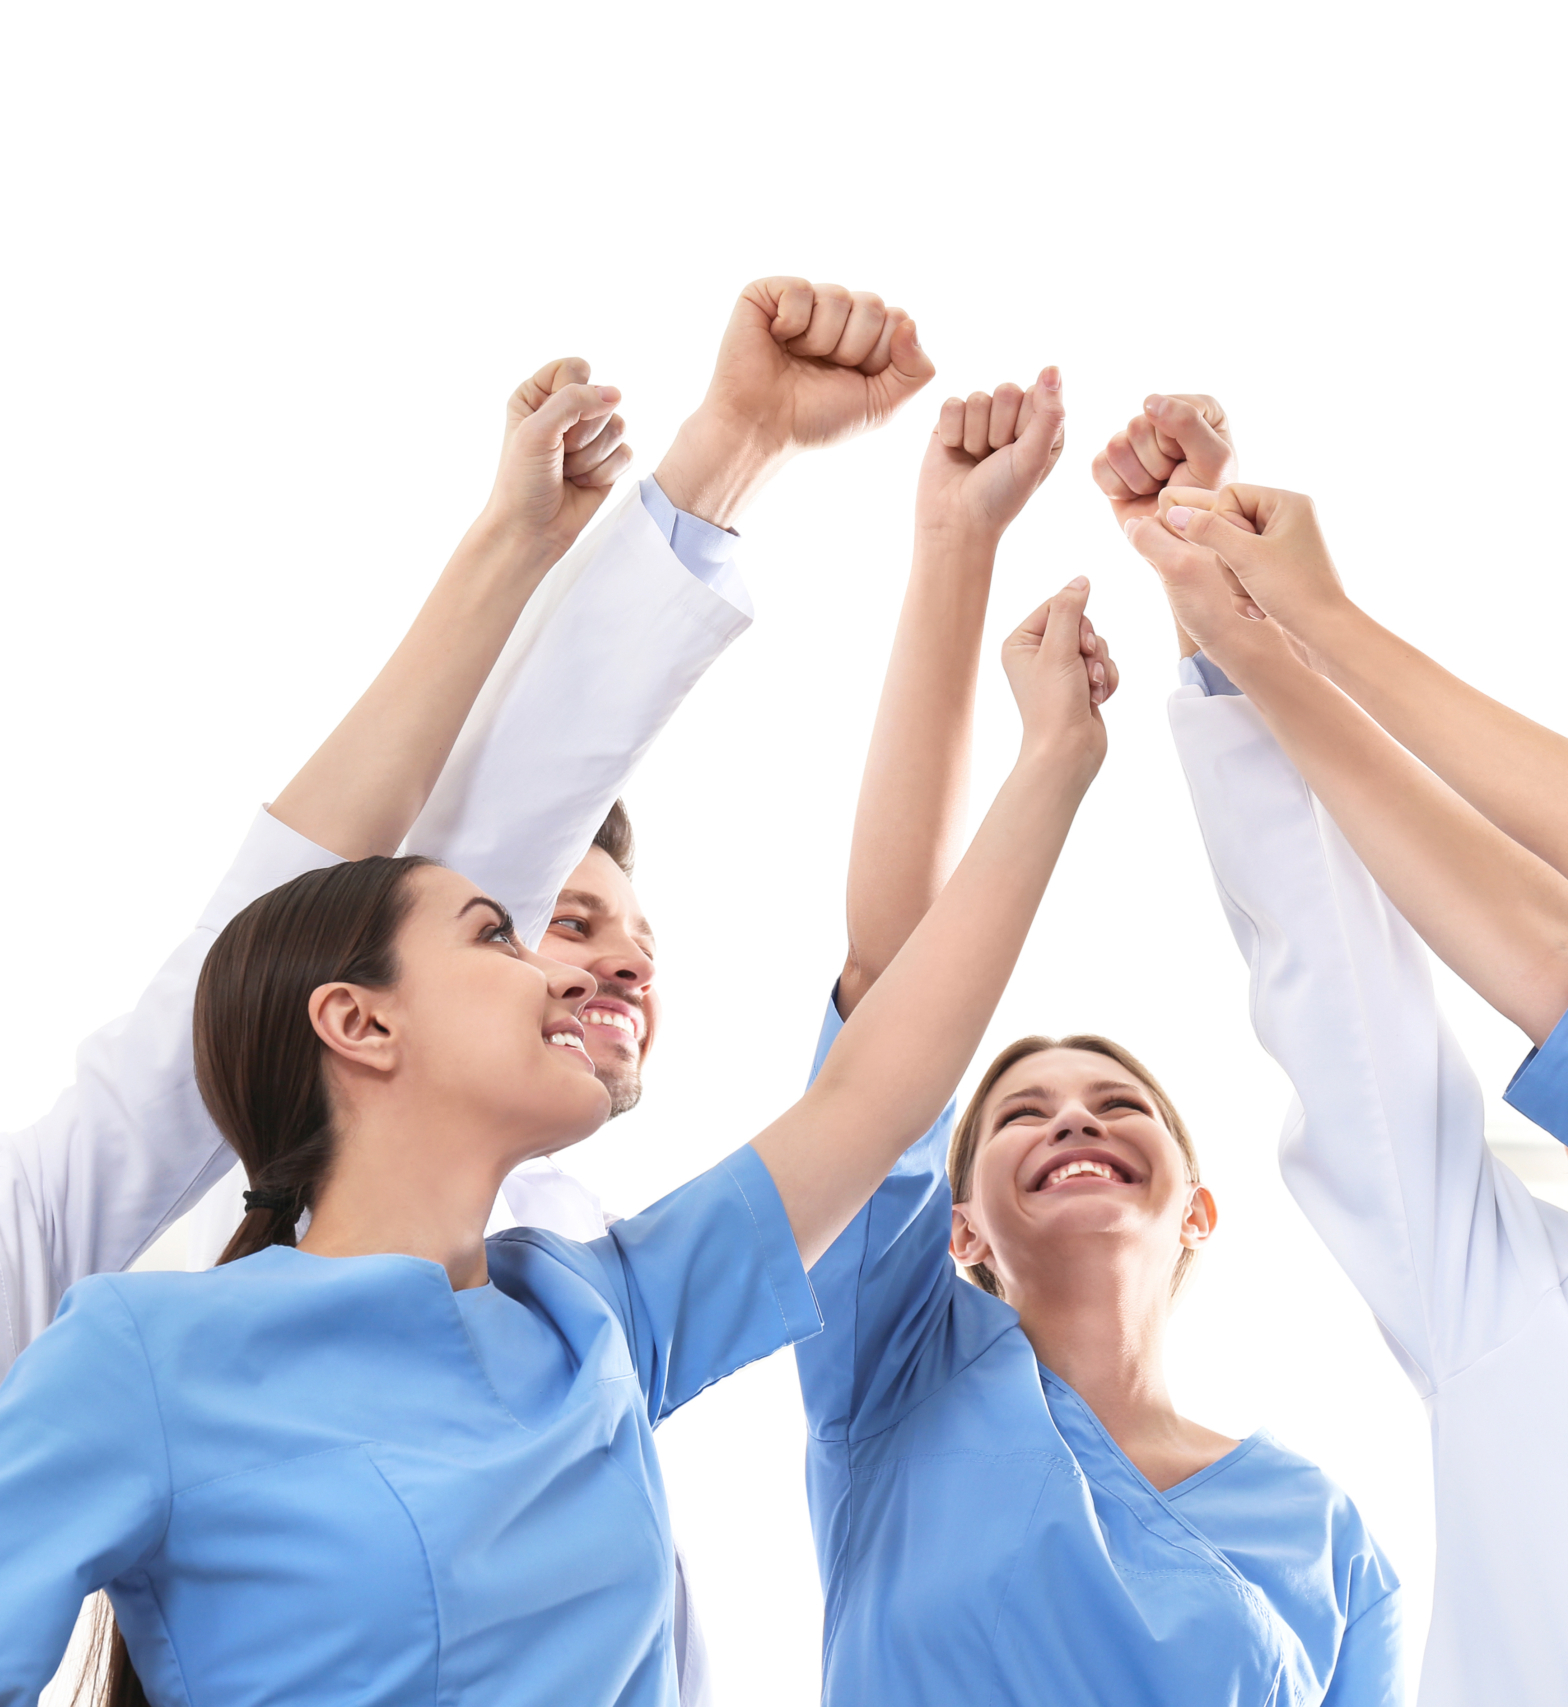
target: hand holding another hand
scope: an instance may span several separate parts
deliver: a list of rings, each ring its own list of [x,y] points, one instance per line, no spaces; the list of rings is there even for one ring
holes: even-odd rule
[[[1064,443],[1064,410],[1059,369],[1047,366],[1027,392],[1014,384],[999,385],[994,395],[976,391],[966,400],[953,397],[944,402],[922,466],[917,499],[917,527],[935,532],[978,537],[993,546],[1056,465]]]

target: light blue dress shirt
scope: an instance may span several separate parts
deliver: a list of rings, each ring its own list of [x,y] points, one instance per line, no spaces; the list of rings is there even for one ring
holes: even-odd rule
[[[280,1246],[208,1272],[94,1276],[69,1289],[57,1320],[22,1354],[0,1390],[0,1704],[31,1702],[59,1663],[83,1596],[106,1585],[142,1682],[155,1707],[381,1707],[439,1703],[444,1707],[675,1707],[673,1554],[651,1427],[716,1379],[820,1327],[786,1216],[767,1170],[750,1146],[590,1245],[514,1228],[488,1241],[491,1285],[455,1293],[439,1264],[399,1255],[328,1259]]]
[[[1012,1308],[959,1277],[948,1254],[952,1203],[944,1167],[955,1112],[950,1106],[810,1273],[827,1328],[796,1351],[808,1420],[808,1491],[824,1595],[825,1707],[949,1707],[962,1702],[1008,1707],[1379,1707],[1403,1701],[1398,1582],[1352,1504],[1317,1468],[1260,1432],[1189,1480],[1159,1493],[1129,1461],[1074,1391],[1038,1362]],[[814,1072],[841,1028],[830,1001]]]

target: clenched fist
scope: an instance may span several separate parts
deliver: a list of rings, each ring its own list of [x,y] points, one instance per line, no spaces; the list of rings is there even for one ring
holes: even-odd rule
[[[741,294],[724,335],[710,386],[701,407],[684,425],[656,477],[674,504],[720,525],[729,525],[748,499],[784,461],[800,450],[827,445],[884,423],[933,376],[935,369],[918,342],[914,323],[903,309],[887,308],[879,296],[790,277],[775,277],[752,282]]]
[[[1110,500],[1119,525],[1156,513],[1160,491],[1168,485],[1216,489],[1235,479],[1236,459],[1230,428],[1223,408],[1214,398],[1203,395],[1150,395],[1142,410],[1095,458],[1091,469],[1096,483]]]

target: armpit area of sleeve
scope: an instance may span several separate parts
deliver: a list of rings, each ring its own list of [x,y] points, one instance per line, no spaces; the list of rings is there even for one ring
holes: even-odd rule
[[[200,917],[198,928],[220,932],[232,918],[257,898],[309,871],[343,863],[340,856],[317,845],[276,818],[264,806],[259,809],[231,867]]]
[[[824,1326],[816,1298],[806,1274],[784,1205],[769,1171],[753,1147],[747,1144],[720,1163],[747,1206],[754,1230],[758,1253],[779,1309],[784,1330],[780,1344],[794,1344],[818,1334]]]
[[[1542,1046],[1531,1051],[1514,1075],[1505,1092],[1505,1102],[1563,1143],[1568,1144],[1568,1014],[1564,1014]]]

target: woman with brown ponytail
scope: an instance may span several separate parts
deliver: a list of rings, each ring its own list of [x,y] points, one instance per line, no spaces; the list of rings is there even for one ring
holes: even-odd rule
[[[458,874],[423,860],[375,857],[304,874],[252,903],[227,926],[206,959],[196,1002],[195,1057],[205,1103],[251,1175],[250,1211],[221,1265],[204,1273],[101,1275],[80,1282],[0,1390],[0,1705],[32,1700],[57,1663],[82,1596],[106,1586],[126,1639],[121,1698],[182,1707],[439,1702],[456,1707],[674,1707],[672,1552],[651,1428],[711,1382],[821,1326],[806,1274],[904,1149],[938,1116],[989,1021],[1105,741],[1079,635],[1088,586],[1079,580],[1038,610],[1003,649],[1025,731],[1018,761],[946,889],[849,1020],[811,1090],[749,1145],[591,1245],[524,1228],[483,1238],[500,1180],[521,1161],[587,1137],[609,1113],[575,1016],[594,979],[524,947],[503,907]]]

